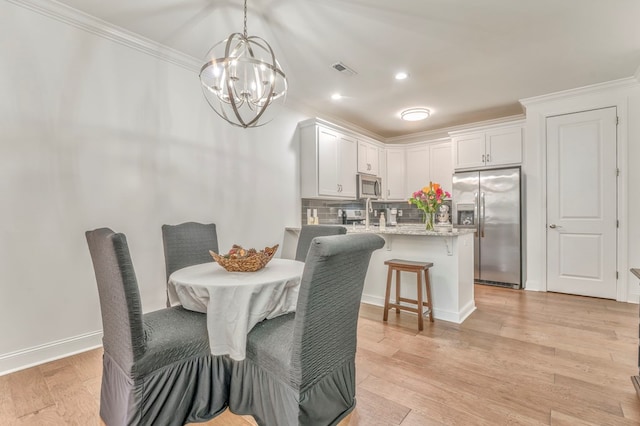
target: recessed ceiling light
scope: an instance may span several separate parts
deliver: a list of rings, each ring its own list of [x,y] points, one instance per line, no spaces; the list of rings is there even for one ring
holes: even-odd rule
[[[338,100],[342,99],[342,95],[338,93],[335,93],[331,95],[331,99],[334,100]]]
[[[425,108],[412,108],[401,112],[401,118],[406,121],[418,121],[426,119],[430,116],[430,111]]]
[[[408,78],[409,74],[405,72],[399,72],[395,74],[395,79],[398,80],[403,80],[407,78]]]

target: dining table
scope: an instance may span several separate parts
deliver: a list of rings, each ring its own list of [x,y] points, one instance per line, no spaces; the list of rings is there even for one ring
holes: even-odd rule
[[[207,314],[207,327],[212,355],[228,355],[235,360],[245,359],[247,334],[259,322],[295,311],[304,263],[295,260],[274,258],[263,268],[254,272],[229,272],[215,262],[194,265],[180,269],[172,273],[169,278],[169,298],[172,305],[180,304],[186,309]]]

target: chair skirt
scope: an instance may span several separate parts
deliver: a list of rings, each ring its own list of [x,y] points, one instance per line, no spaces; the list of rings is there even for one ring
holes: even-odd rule
[[[290,384],[284,383],[281,377],[276,377],[249,358],[242,361],[234,361],[231,368],[231,384],[229,398],[229,408],[233,413],[241,415],[252,415],[260,426],[294,425],[313,426],[336,425],[355,408],[355,361],[350,360],[305,388],[300,390]]]
[[[178,426],[193,422],[205,422],[222,413],[227,408],[229,372],[227,359],[210,355],[195,357],[160,368],[138,380],[128,376],[106,352],[103,356],[103,371],[100,404],[100,415],[107,426],[159,425]]]

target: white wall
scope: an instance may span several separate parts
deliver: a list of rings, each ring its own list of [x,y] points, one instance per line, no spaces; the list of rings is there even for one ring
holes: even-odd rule
[[[618,283],[618,300],[638,302],[638,280],[627,271],[632,267],[640,267],[640,221],[635,219],[640,208],[640,193],[637,188],[640,183],[640,93],[637,79],[630,78],[596,86],[528,99],[522,102],[526,107],[526,148],[523,169],[526,176],[525,196],[526,212],[526,261],[527,267],[526,286],[527,290],[546,291],[546,198],[545,135],[546,117],[550,116],[613,106],[616,106],[620,121],[618,128],[618,164],[620,169],[618,215],[620,222],[618,249],[618,269],[620,276]]]
[[[283,242],[284,227],[299,224],[298,143],[294,135],[297,122],[307,118],[287,108],[268,126],[255,129],[238,129],[227,124],[210,110],[201,93],[197,73],[63,22],[7,2],[0,2],[0,145],[0,230],[0,373],[100,344],[101,320],[95,280],[84,234],[86,230],[105,226],[127,235],[141,290],[144,311],[156,310],[164,306],[165,290],[161,224],[189,221],[216,222],[221,250],[234,243],[259,247]]]
[[[627,182],[626,190],[627,198],[626,210],[627,232],[628,261],[626,270],[620,273],[627,278],[628,288],[628,300],[638,303],[640,299],[640,289],[638,279],[628,271],[629,268],[640,268],[640,169],[640,88],[636,88],[629,97],[627,122],[626,123],[628,134],[628,147],[625,168],[623,174]]]

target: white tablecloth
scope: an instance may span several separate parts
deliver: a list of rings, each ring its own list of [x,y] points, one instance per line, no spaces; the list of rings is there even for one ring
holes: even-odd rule
[[[304,263],[293,260],[281,259],[272,259],[263,270],[255,272],[229,272],[214,262],[187,267],[174,272],[169,278],[169,292],[171,304],[179,301],[186,309],[207,313],[207,325],[212,355],[228,355],[237,361],[245,358],[247,333],[260,321],[295,311]]]

